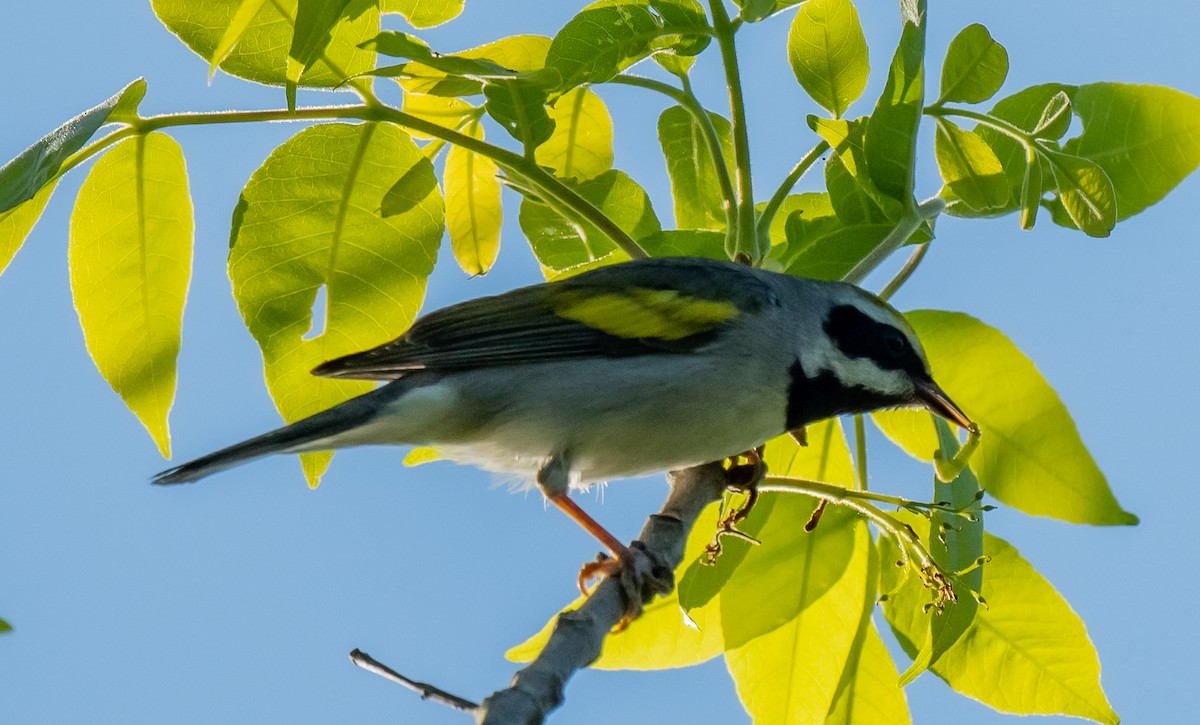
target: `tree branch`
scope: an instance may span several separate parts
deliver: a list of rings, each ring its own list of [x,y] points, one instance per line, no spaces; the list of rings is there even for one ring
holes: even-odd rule
[[[608,577],[602,581],[584,604],[577,610],[561,614],[547,643],[536,659],[514,676],[511,686],[486,698],[475,711],[477,724],[486,725],[538,724],[542,722],[547,714],[562,702],[565,685],[574,672],[589,665],[599,656],[604,639],[623,617],[627,609],[622,581],[616,577]],[[650,517],[638,538],[645,554],[674,570],[682,561],[687,537],[701,511],[710,503],[719,499],[726,486],[725,470],[717,462],[668,473],[671,491],[660,512]],[[634,562],[624,562],[623,567],[627,567]]]

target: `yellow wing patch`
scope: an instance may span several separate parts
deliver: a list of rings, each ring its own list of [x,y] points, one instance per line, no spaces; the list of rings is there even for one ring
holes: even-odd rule
[[[560,317],[576,321],[611,335],[623,338],[655,338],[665,340],[678,340],[711,330],[719,324],[737,316],[740,310],[732,303],[685,296],[674,290],[660,290],[633,287],[617,292],[590,293],[580,290],[563,291],[553,296],[551,302],[554,311]]]

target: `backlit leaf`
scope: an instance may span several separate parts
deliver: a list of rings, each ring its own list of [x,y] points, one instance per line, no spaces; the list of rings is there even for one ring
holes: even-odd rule
[[[713,158],[699,124],[689,111],[680,106],[670,106],[658,118],[658,135],[666,163],[671,185],[676,225],[682,229],[724,230],[726,226],[725,200],[718,182]],[[720,115],[710,114],[709,118],[714,127],[721,148],[720,153],[727,169],[732,170],[735,166],[730,123]]]
[[[551,42],[550,38],[534,35],[515,35],[453,54],[456,58],[485,60],[494,65],[521,74],[531,74],[544,68],[546,55]],[[430,94],[444,96],[468,96],[482,93],[482,83],[471,79],[451,77],[446,73],[418,62],[406,64],[399,82],[404,89],[410,93]]]
[[[573,217],[569,218],[546,204],[526,198],[521,205],[519,215],[520,225],[540,262],[551,270],[560,271],[601,259],[615,252],[623,256],[609,237],[591,224]],[[594,179],[574,185],[575,190],[635,239],[661,231],[661,227],[645,191],[625,173],[614,169],[605,172]]]
[[[135,105],[145,95],[146,85],[145,79],[137,79],[102,103],[76,116],[45,136],[0,168],[0,214],[7,212],[30,200],[58,175],[63,163],[78,150],[105,124],[118,106]]]
[[[997,102],[988,114],[1009,122],[1023,130],[1031,132],[1039,125],[1048,110],[1056,106],[1058,94],[1072,87],[1059,84],[1044,84],[1027,88],[1004,98]],[[981,124],[974,131],[992,148],[1007,176],[1011,195],[1003,210],[1015,210],[1019,208],[1024,184],[1027,151],[1023,144],[1000,132]]]
[[[555,128],[555,122],[546,111],[547,93],[544,88],[524,78],[515,79],[492,82],[484,84],[485,108],[488,114],[527,149],[535,149],[550,138]]]
[[[301,76],[322,54],[332,39],[332,32],[346,10],[350,0],[297,0],[298,4],[295,19],[293,36],[287,59],[286,70],[286,91],[288,108],[294,110],[297,85]]]
[[[182,149],[166,134],[154,133],[124,140],[98,160],[80,189],[71,218],[68,254],[72,291],[89,353],[100,372],[147,429],[164,457],[170,457],[170,438],[167,417],[174,399],[183,309],[191,271],[193,218]]]
[[[1113,184],[1101,166],[1087,159],[1075,155],[1038,148],[1038,156],[1046,161],[1052,170],[1060,201],[1074,225],[1092,237],[1107,237],[1117,222],[1118,214],[1117,198]]]
[[[53,192],[56,182],[52,181],[42,187],[32,199],[27,200],[8,210],[0,213],[0,274],[2,274],[17,253],[39,218]]]
[[[720,599],[728,647],[730,621],[734,615],[753,622],[759,616],[756,608],[729,611],[728,599],[738,584],[758,594],[758,602],[774,610],[776,604],[803,605],[796,616],[750,640],[737,642],[726,654],[726,661],[744,707],[756,723],[821,723],[833,705],[842,675],[862,623],[864,604],[870,602],[869,590],[874,586],[869,574],[870,544],[865,523],[843,509],[827,509],[821,522],[793,554],[795,567],[787,572],[792,577],[778,582],[778,590],[774,580],[732,582]],[[823,580],[824,575],[834,571],[822,557],[835,553],[842,564],[831,582]],[[819,541],[826,537],[837,537],[837,550],[825,548]],[[792,521],[793,528],[802,530],[803,521]],[[749,559],[737,574],[748,570]]]
[[[591,179],[610,169],[613,161],[613,125],[605,104],[595,93],[586,88],[576,88],[558,97],[548,111],[555,130],[548,139],[538,147],[535,156],[538,164],[551,169],[558,177],[580,181]]]
[[[1121,508],[1083,442],[1063,403],[1031,362],[1014,344],[998,331],[963,313],[923,310],[905,315],[917,332],[929,358],[934,378],[983,430],[980,446],[970,463],[983,488],[1003,502],[1029,514],[1049,516],[1073,522],[1107,525],[1136,524],[1137,518]],[[932,426],[927,412],[905,410],[874,414],[874,418],[887,435],[915,457],[930,461],[936,442],[931,445]],[[910,435],[913,430],[927,431],[917,436]]]
[[[980,103],[992,97],[1002,85],[1008,73],[1008,55],[1004,47],[993,39],[984,25],[972,24],[963,29],[950,43],[942,69],[941,84],[941,93],[937,102]]]
[[[443,24],[457,17],[464,8],[465,0],[381,0],[380,5],[383,13],[400,13],[414,28],[428,28]]]
[[[856,8],[850,0],[809,0],[802,4],[793,21],[787,43],[789,61],[799,83],[814,100],[836,117],[840,117],[864,90],[869,72],[868,49]]]
[[[967,206],[972,213],[986,213],[1004,207],[1010,198],[1009,184],[999,160],[988,144],[976,134],[962,129],[945,119],[939,117],[936,121],[935,152],[940,171],[950,197]]]
[[[446,200],[446,224],[455,258],[468,275],[484,275],[493,265],[499,250],[502,214],[501,203],[501,187],[496,164],[489,159],[454,144],[448,151],[444,173],[444,188]],[[476,124],[469,129],[471,135],[482,139],[482,129]]]
[[[1083,120],[1084,130],[1081,136],[1067,141],[1062,148],[1068,153],[1080,156],[1100,165],[1115,188],[1118,219],[1128,218],[1160,200],[1200,165],[1200,99],[1178,90],[1159,86],[1107,83],[1093,83],[1069,89],[1073,111]]]
[[[925,46],[925,25],[905,22],[899,45],[893,58],[885,87],[868,122],[865,143],[866,160],[871,179],[882,192],[906,204],[910,204],[913,194],[916,134],[922,113],[924,93],[924,78],[923,61]]]
[[[238,35],[237,42],[230,47],[227,32],[245,22],[242,0],[208,0],[201,2],[186,0],[151,0],[154,13],[173,34],[211,65],[215,60],[223,71],[237,77],[269,85],[287,85],[288,51],[292,48],[299,0],[281,0],[264,3]],[[365,73],[374,67],[374,54],[357,46],[379,32],[379,15],[376,0],[351,0],[344,13],[350,20],[336,24],[329,42],[309,69],[298,78],[298,86],[332,88],[340,85],[347,78]]]
[[[876,725],[882,723],[901,725],[911,723],[904,691],[897,684],[898,676],[896,668],[874,623],[868,619],[860,636],[861,642],[847,664],[848,670],[843,676],[843,683],[825,720],[825,725]]]
[[[1081,619],[1055,589],[1007,541],[985,533],[984,552],[992,558],[986,565],[982,593],[989,607],[981,608],[964,636],[931,669],[957,691],[1002,712],[1017,714],[1065,714],[1113,725],[1119,721],[1100,687],[1100,663]],[[911,652],[913,639],[909,620],[892,623],[902,645]]]
[[[263,352],[268,389],[285,420],[292,422],[372,389],[369,383],[313,377],[309,371],[322,361],[380,344],[404,332],[419,308],[443,230],[443,204],[430,163],[402,130],[390,124],[323,124],[300,132],[273,152],[244,188],[228,267],[236,300],[248,327]],[[332,454],[303,455],[304,470],[310,485],[316,485]],[[313,323],[313,303],[321,286],[325,286],[327,300],[321,334],[305,339]],[[391,215],[385,215],[385,196],[396,196]]]

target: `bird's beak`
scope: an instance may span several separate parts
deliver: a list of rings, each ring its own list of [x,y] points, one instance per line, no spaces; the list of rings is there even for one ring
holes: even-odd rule
[[[970,430],[975,426],[961,409],[955,404],[937,384],[930,380],[916,383],[916,395],[928,410],[965,429]]]

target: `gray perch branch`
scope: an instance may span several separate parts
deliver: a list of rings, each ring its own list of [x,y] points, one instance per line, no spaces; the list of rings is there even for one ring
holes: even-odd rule
[[[509,687],[494,693],[478,705],[426,684],[414,682],[356,650],[350,655],[355,664],[415,691],[422,696],[461,710],[472,712],[480,725],[537,725],[543,722],[549,712],[562,703],[566,683],[576,671],[586,667],[598,658],[604,640],[627,613],[627,597],[637,597],[644,605],[656,594],[669,592],[673,585],[671,573],[681,564],[688,535],[701,511],[710,503],[719,499],[727,485],[727,473],[719,462],[668,473],[670,492],[660,512],[650,517],[621,567],[621,577],[606,577],[580,608],[560,615],[546,645],[536,659],[515,675]]]

